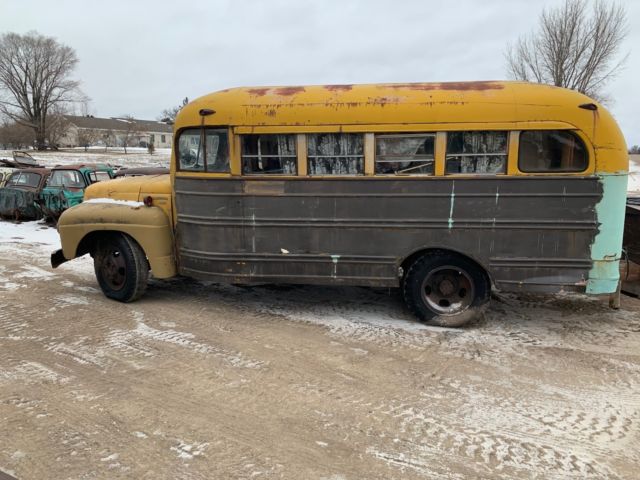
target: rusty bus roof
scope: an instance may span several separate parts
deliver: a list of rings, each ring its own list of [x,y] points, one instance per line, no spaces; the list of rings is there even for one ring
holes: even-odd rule
[[[233,126],[235,133],[292,133],[340,131],[344,132],[437,131],[480,129],[579,129],[589,138],[602,162],[600,166],[607,171],[627,170],[626,146],[619,127],[605,108],[594,100],[578,92],[548,85],[510,81],[478,81],[473,82],[421,83],[387,83],[383,84],[241,87],[218,91],[192,101],[179,112],[174,127],[175,131],[188,126]],[[202,110],[213,111],[207,115],[201,115]],[[615,158],[608,159],[614,151]]]
[[[592,121],[592,112],[577,107],[593,100],[577,92],[552,86],[520,82],[481,81],[477,82],[424,83],[294,86],[278,87],[245,87],[222,90],[196,99],[181,110],[176,121],[177,125],[199,125],[201,121],[200,109],[212,109],[215,113],[205,117],[205,124],[243,126],[281,126],[358,125],[408,123],[477,123],[552,120],[563,121],[584,119],[582,123]],[[577,115],[568,115],[567,108]]]

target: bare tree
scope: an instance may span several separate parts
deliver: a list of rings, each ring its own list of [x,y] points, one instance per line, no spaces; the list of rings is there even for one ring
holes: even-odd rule
[[[91,146],[103,138],[103,131],[95,129],[85,128],[79,128],[77,134],[77,141],[78,145],[84,147],[85,152],[87,151],[89,146]]]
[[[50,148],[59,149],[60,142],[68,132],[71,123],[65,118],[66,111],[59,106],[55,106],[52,112],[47,116],[45,124],[46,140]]]
[[[158,118],[159,121],[165,122],[171,124],[175,123],[175,119],[180,110],[189,102],[188,97],[185,97],[183,100],[181,105],[173,107],[163,110]]]
[[[0,144],[3,148],[14,149],[21,149],[33,145],[34,139],[34,133],[32,128],[11,121],[5,121],[0,127]]]
[[[521,37],[515,44],[508,47],[506,55],[508,73],[515,79],[550,84],[577,90],[599,100],[604,100],[603,88],[620,70],[627,58],[618,59],[619,51],[628,31],[625,8],[618,4],[607,5],[604,0],[596,0],[590,13],[585,0],[565,0],[565,4],[557,8],[543,11],[539,19],[539,29],[528,35]]]
[[[120,132],[119,136],[121,141],[124,148],[124,153],[127,154],[127,147],[138,145],[142,134],[139,126],[131,115],[128,115],[118,119],[124,122],[125,124],[124,128]]]
[[[69,79],[78,61],[74,49],[57,42],[54,38],[42,36],[34,31],[23,35],[11,33],[0,36],[0,111],[16,122],[34,129],[37,149],[46,148],[46,133],[47,117],[54,106],[73,101],[78,91],[79,82]]]
[[[107,152],[108,148],[111,146],[116,144],[117,140],[117,135],[115,131],[111,129],[102,132],[102,141],[104,142],[105,148],[105,152]]]

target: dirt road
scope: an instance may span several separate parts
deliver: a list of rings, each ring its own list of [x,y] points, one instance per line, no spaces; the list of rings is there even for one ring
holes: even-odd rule
[[[200,479],[269,478],[347,480],[357,479],[468,478],[637,478],[640,453],[640,301],[626,298],[620,311],[611,311],[598,301],[584,297],[499,297],[480,324],[461,330],[429,328],[413,321],[404,311],[396,292],[355,288],[217,286],[188,281],[153,282],[142,301],[126,305],[107,300],[97,289],[89,260],[76,261],[52,271],[46,263],[50,245],[31,245],[18,235],[0,247],[0,470],[21,479]]]

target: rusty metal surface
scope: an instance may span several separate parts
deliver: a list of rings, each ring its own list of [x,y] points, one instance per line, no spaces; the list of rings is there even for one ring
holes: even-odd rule
[[[559,288],[582,291],[591,266],[590,248],[598,228],[594,206],[601,199],[602,187],[595,178],[560,177],[546,178],[484,178],[457,180],[449,178],[422,180],[313,179],[301,178],[284,181],[240,178],[222,179],[175,178],[178,219],[178,250],[181,274],[225,282],[275,282],[398,286],[398,266],[412,254],[425,248],[445,248],[468,255],[486,268],[499,288],[506,290],[555,291]]]
[[[40,193],[45,186],[50,173],[50,168],[24,168],[16,170],[7,181],[7,185],[0,189],[0,217],[21,220],[32,220],[42,218],[42,212],[37,203],[38,197]],[[39,177],[38,186],[33,186],[26,184],[9,184],[12,178],[16,179],[15,174],[28,173],[36,174]]]
[[[623,241],[623,248],[625,251],[628,258],[633,262],[640,263],[640,197],[631,197],[627,199],[627,204],[625,216],[625,221]]]

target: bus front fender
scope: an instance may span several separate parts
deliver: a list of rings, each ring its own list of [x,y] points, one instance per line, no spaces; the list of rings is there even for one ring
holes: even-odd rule
[[[171,221],[160,208],[127,203],[86,203],[86,202],[64,211],[58,222],[58,229],[61,241],[62,251],[53,253],[51,260],[54,268],[64,262],[81,256],[87,253],[92,253],[99,239],[111,233],[123,233],[128,235],[138,243],[145,253],[154,276],[158,278],[168,278],[177,275],[176,259],[174,252],[174,237]]]

